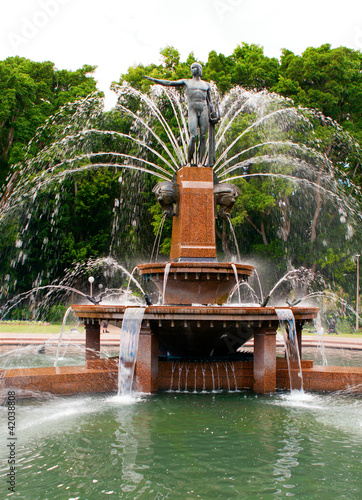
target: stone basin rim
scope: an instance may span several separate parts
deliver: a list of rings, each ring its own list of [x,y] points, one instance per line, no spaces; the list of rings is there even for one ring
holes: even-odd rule
[[[289,307],[273,306],[265,307],[257,306],[253,307],[233,306],[206,306],[202,305],[192,306],[181,305],[177,306],[165,305],[154,305],[145,307],[145,311],[144,320],[162,318],[177,319],[178,316],[181,319],[185,316],[192,318],[204,320],[208,318],[220,319],[225,320],[228,316],[231,320],[237,317],[241,320],[246,321],[267,321],[274,320],[278,321],[276,309],[288,309],[292,311],[296,320],[310,320],[316,318],[319,311],[319,307]],[[138,308],[142,306],[138,305],[87,305],[82,304],[80,305],[72,305],[72,309],[80,319],[122,319],[124,313],[127,308]]]
[[[170,264],[169,272],[178,273],[211,273],[234,274],[233,266],[235,266],[237,273],[251,276],[255,269],[255,266],[236,263],[232,265],[231,263],[205,262],[174,262],[170,262],[141,264],[136,267],[141,274],[164,273],[167,264]]]

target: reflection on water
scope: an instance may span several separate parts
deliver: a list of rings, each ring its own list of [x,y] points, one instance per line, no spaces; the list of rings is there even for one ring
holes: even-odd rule
[[[12,368],[49,367],[53,366],[57,348],[55,344],[51,345],[45,344],[45,346],[39,345],[17,346],[0,346],[0,368],[8,369]],[[361,350],[357,350],[338,348],[324,348],[322,352],[319,347],[303,347],[302,352],[302,358],[312,360],[316,366],[325,364],[325,359],[328,366],[361,366],[362,360],[362,354]],[[79,345],[68,343],[63,346],[61,351],[58,366],[72,366],[85,364],[85,352],[84,345]],[[101,357],[114,357],[119,355],[119,347],[106,347],[102,346],[101,353]],[[277,347],[277,355],[281,357],[285,357],[285,351],[284,347]],[[175,372],[172,387],[177,389],[178,372]],[[193,374],[189,373],[190,387],[193,385]],[[252,352],[252,347],[248,347],[248,351]],[[215,372],[215,382],[217,378],[217,372]]]
[[[46,367],[53,367],[57,351],[57,344],[46,344],[40,345],[12,346],[7,346],[0,350],[0,368],[4,369],[21,368]],[[85,364],[85,350],[84,345],[79,345],[67,343],[62,346],[58,360],[57,366],[76,366]]]
[[[284,394],[260,396],[245,392],[240,393],[198,394],[167,393],[152,396],[139,394],[135,397],[99,396],[56,398],[46,401],[17,401],[17,464],[17,491],[22,498],[36,499],[51,498],[67,499],[72,498],[183,498],[250,498],[277,499],[292,496],[299,499],[339,498],[358,499],[360,488],[358,474],[361,470],[362,448],[362,398],[349,394],[328,395]],[[1,407],[1,429],[6,426],[6,409]],[[4,461],[0,474],[5,485],[7,469]],[[1,454],[6,449],[2,441]]]
[[[315,365],[323,365],[325,364],[329,366],[361,366],[362,362],[362,354],[361,350],[346,349],[340,348],[331,348],[325,347],[322,349],[319,347],[303,347],[303,359],[308,359],[313,360]]]

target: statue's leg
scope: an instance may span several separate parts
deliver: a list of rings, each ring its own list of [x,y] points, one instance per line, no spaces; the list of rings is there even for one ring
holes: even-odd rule
[[[195,111],[191,110],[189,110],[189,123],[190,141],[188,147],[188,163],[190,163],[191,165],[194,156],[197,137],[197,115]]]
[[[201,114],[199,118],[200,137],[199,152],[199,163],[203,163],[206,147],[206,139],[209,122],[208,113],[208,109],[206,105],[205,107]]]

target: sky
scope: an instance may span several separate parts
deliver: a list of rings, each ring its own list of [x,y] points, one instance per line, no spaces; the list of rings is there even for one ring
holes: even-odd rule
[[[98,87],[106,93],[108,104],[112,104],[112,93],[108,91],[112,81],[118,81],[122,73],[126,73],[129,67],[138,64],[161,63],[160,50],[168,45],[174,46],[181,53],[181,60],[185,60],[191,51],[199,60],[206,61],[211,50],[228,55],[242,42],[263,46],[266,56],[280,58],[282,48],[287,48],[299,55],[308,47],[316,47],[329,42],[333,48],[343,46],[362,51],[362,0],[304,0],[300,3],[289,0],[126,0],[3,0],[1,7],[0,32],[0,60],[17,55],[36,61],[52,61],[58,69],[75,70],[85,64],[97,66],[95,77],[98,82]]]

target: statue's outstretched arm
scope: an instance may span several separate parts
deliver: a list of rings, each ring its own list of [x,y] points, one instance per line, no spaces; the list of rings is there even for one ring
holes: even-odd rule
[[[185,81],[183,80],[178,80],[174,81],[164,80],[154,78],[144,75],[144,79],[145,78],[155,83],[160,84],[164,86],[172,86],[177,87],[185,85]]]

